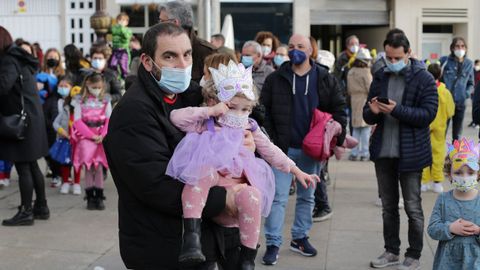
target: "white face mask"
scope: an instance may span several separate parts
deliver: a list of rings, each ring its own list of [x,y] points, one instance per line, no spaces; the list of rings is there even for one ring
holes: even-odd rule
[[[466,52],[466,51],[461,49],[459,50],[455,50],[454,52],[455,56],[459,58],[463,58],[465,56]]]
[[[89,87],[88,89],[89,93],[96,97],[97,97],[101,94],[102,90],[102,88],[93,88]]]
[[[269,55],[271,52],[272,48],[268,46],[262,46],[262,51],[264,56]]]
[[[474,175],[463,176],[453,175],[452,178],[452,186],[457,190],[463,192],[467,192],[471,190],[476,188],[477,184],[478,184],[477,179],[478,176],[476,174]]]
[[[475,71],[480,71],[480,66],[476,66],[474,67]]]
[[[93,68],[99,70],[103,70],[104,66],[105,68],[106,60],[104,59],[93,59],[91,63]]]
[[[224,115],[220,116],[217,120],[219,124],[229,127],[234,128],[239,128],[243,129],[247,127],[248,121],[248,114],[240,115],[235,114],[229,111],[227,111]]]
[[[350,48],[350,52],[353,53],[357,53],[359,49],[359,46],[358,45],[354,45]]]

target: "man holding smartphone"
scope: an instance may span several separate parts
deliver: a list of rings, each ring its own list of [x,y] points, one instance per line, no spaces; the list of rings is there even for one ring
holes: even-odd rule
[[[393,29],[388,33],[384,44],[386,55],[385,60],[386,66],[375,73],[374,79],[371,85],[367,103],[364,108],[363,116],[366,123],[377,126],[371,138],[370,153],[371,160],[374,161],[379,190],[382,203],[383,231],[385,252],[377,258],[371,261],[371,266],[375,268],[382,268],[392,265],[399,264],[400,244],[399,234],[400,222],[398,205],[399,201],[399,181],[405,203],[405,209],[409,218],[408,238],[410,242],[405,254],[405,259],[398,269],[412,270],[421,268],[419,260],[423,246],[424,217],[421,202],[420,192],[422,170],[431,164],[432,160],[429,125],[435,118],[438,105],[438,97],[434,79],[425,69],[422,63],[410,57],[411,51],[409,41],[403,32],[398,29]]]

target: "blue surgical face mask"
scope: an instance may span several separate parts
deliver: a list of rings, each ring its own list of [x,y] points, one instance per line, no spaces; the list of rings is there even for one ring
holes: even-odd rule
[[[187,90],[190,84],[191,78],[192,64],[184,69],[178,68],[173,68],[165,67],[159,68],[157,64],[152,60],[153,63],[157,69],[160,69],[161,73],[161,77],[158,81],[153,74],[151,74],[154,79],[157,83],[161,89],[170,94],[178,94],[182,93]]]
[[[288,51],[288,55],[291,61],[294,65],[298,65],[304,63],[304,62],[306,59],[307,58],[305,52],[295,49]]]
[[[284,57],[280,55],[275,55],[274,60],[273,58],[274,63],[276,66],[280,66],[286,61]]]
[[[407,64],[405,63],[404,59],[400,59],[402,60],[395,62],[397,63],[391,63],[390,61],[386,60],[386,63],[387,67],[391,72],[398,73],[403,69],[405,68]]]
[[[247,68],[253,65],[254,61],[253,62],[253,57],[251,56],[242,56],[241,59],[242,64]]]
[[[103,70],[104,66],[105,68],[106,60],[104,59],[93,59],[91,63],[93,68],[99,70]]]
[[[66,87],[58,87],[57,92],[63,97],[67,97],[70,93],[70,89]]]

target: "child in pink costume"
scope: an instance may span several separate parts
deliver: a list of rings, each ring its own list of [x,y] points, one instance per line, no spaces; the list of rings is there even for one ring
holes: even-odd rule
[[[237,214],[232,216],[225,213],[215,218],[216,222],[224,226],[239,227],[241,245],[241,269],[254,269],[254,262],[260,231],[261,215],[265,216],[269,214],[275,191],[275,179],[270,165],[288,173],[293,173],[303,186],[312,185],[320,179],[315,175],[309,175],[300,170],[279,148],[275,146],[259,128],[256,122],[248,117],[257,100],[254,93],[251,68],[245,69],[242,64],[237,65],[231,60],[227,67],[221,63],[218,70],[210,68],[213,80],[206,85],[204,92],[216,91],[218,100],[207,100],[208,107],[189,107],[172,111],[170,116],[172,123],[187,134],[177,147],[167,167],[166,174],[186,184],[182,194],[182,200],[184,223],[184,238],[179,260],[183,265],[194,265],[205,260],[199,241],[201,216],[210,187],[223,186],[233,191]],[[243,146],[244,130],[251,130],[257,151],[264,160],[256,158],[254,153]]]
[[[76,143],[75,150],[73,154],[73,163],[75,170],[79,170],[81,166],[85,166],[85,188],[87,203],[87,209],[92,210],[103,210],[105,206],[103,202],[104,198],[103,191],[104,186],[103,173],[103,167],[108,168],[108,165],[102,142],[108,130],[108,124],[112,109],[109,96],[105,96],[105,82],[102,74],[98,73],[93,73],[86,77],[81,90],[81,97],[71,102],[74,107],[73,139]]]

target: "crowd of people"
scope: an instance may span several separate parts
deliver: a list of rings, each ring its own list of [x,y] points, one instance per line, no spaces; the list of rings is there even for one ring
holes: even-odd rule
[[[21,38],[15,39],[0,25],[0,187],[8,188],[13,165],[18,173],[21,202],[17,214],[1,223],[5,226],[33,225],[35,219],[49,219],[44,174],[51,179],[50,186],[62,194],[85,195],[88,210],[104,210],[104,183],[110,170],[118,193],[120,255],[128,269],[254,269],[261,232],[267,242],[261,261],[266,265],[277,265],[284,236],[285,212],[289,195],[295,194],[295,213],[291,231],[290,250],[307,257],[315,256],[318,250],[309,242],[309,232],[315,222],[330,218],[333,212],[327,199],[328,159],[333,156],[339,157],[350,147],[349,161],[374,161],[378,186],[378,205],[382,207],[384,252],[369,263],[373,268],[382,268],[398,264],[400,269],[419,269],[423,244],[424,216],[420,194],[429,190],[440,193],[428,226],[429,236],[440,241],[433,269],[475,269],[480,267],[478,242],[480,201],[476,187],[479,168],[479,145],[462,136],[466,99],[473,98],[472,126],[480,124],[480,89],[480,62],[468,59],[466,41],[459,37],[452,39],[451,54],[434,63],[415,58],[406,34],[400,29],[391,29],[385,37],[383,52],[377,53],[353,35],[346,38],[345,49],[336,59],[330,51],[319,50],[315,38],[294,33],[284,45],[272,32],[260,31],[237,51],[225,47],[225,37],[217,33],[208,41],[198,38],[193,29],[192,8],[184,1],[172,1],[160,6],[159,23],[149,28],[141,43],[128,27],[129,16],[121,12],[112,28],[112,44],[95,43],[86,56],[72,43],[62,49],[49,48],[44,54],[39,44],[32,45]],[[400,228],[399,209],[404,207],[408,217],[408,246],[404,260],[400,261]],[[447,147],[446,133],[451,120],[453,142]],[[444,178],[452,181],[453,191],[443,192]],[[43,173],[36,161],[44,157],[48,168]]]

